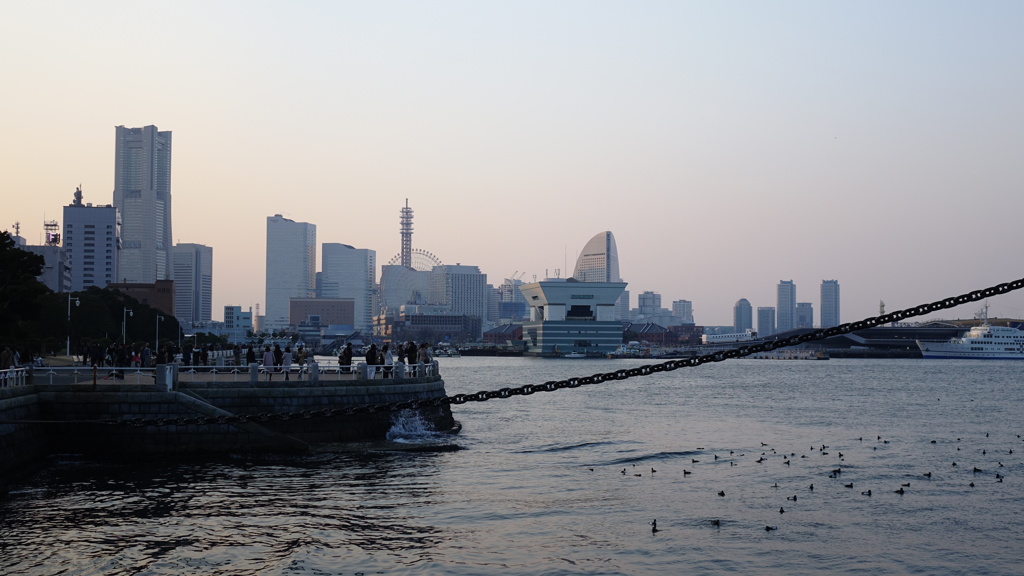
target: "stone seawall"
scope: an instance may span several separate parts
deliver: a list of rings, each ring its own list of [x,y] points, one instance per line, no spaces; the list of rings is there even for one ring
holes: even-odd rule
[[[0,389],[0,479],[50,454],[136,455],[244,452],[302,452],[317,444],[365,439],[384,438],[398,415],[390,412],[322,417],[303,417],[303,411],[432,399],[445,396],[444,382],[439,376],[387,380],[235,382],[177,382],[173,385],[106,382],[96,387],[90,384],[44,384]],[[293,417],[283,420],[272,418],[262,422],[146,425],[139,426],[110,423],[123,418],[169,419],[267,414],[289,413]],[[419,409],[416,415],[434,430],[445,431],[457,426],[448,405]]]
[[[7,481],[24,475],[34,470],[36,465],[48,451],[44,426],[34,422],[39,419],[38,399],[33,386],[20,386],[0,389],[0,494]]]

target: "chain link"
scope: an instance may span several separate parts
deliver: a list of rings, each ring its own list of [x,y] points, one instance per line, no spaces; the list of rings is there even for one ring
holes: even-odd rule
[[[612,381],[618,381],[743,357],[884,325],[978,301],[1024,288],[1024,278],[987,288],[870,318],[776,340],[712,352],[701,356],[670,360],[666,362],[563,380],[468,394],[458,394],[430,399],[292,412],[246,414],[173,418],[122,418],[104,422],[124,426],[175,426],[283,421],[294,419],[323,418],[382,412],[394,412],[403,410],[466,404],[470,402],[483,402],[491,399],[530,395],[539,392],[549,392]]]

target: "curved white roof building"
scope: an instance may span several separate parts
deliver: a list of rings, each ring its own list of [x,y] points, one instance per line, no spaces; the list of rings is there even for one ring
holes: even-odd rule
[[[611,231],[605,231],[594,236],[584,247],[577,260],[572,277],[581,282],[621,282],[616,242]]]

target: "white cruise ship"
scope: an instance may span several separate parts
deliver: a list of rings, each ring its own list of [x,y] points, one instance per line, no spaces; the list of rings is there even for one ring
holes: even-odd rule
[[[987,309],[983,324],[972,328],[961,337],[953,338],[946,342],[931,342],[918,340],[917,344],[921,351],[923,358],[946,359],[1024,359],[1024,331],[1017,328],[998,326],[992,326],[987,322]]]

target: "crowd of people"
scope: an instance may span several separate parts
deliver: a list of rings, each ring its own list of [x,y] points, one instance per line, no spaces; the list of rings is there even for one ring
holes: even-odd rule
[[[113,378],[123,378],[125,368],[149,368],[178,361],[193,367],[210,366],[212,349],[205,345],[196,345],[189,351],[168,342],[154,353],[148,342],[140,345],[125,345],[115,342],[105,346],[95,343],[81,346],[75,362],[81,365],[112,369]],[[283,374],[285,380],[289,380],[294,367],[298,367],[297,376],[301,380],[313,356],[300,344],[294,351],[289,345],[265,345],[261,353],[253,343],[244,346],[236,344],[225,354],[215,354],[214,365],[232,364],[238,366],[260,363],[269,381],[275,373]],[[368,378],[389,378],[393,376],[394,365],[400,362],[411,368],[413,375],[420,376],[426,374],[426,368],[433,360],[429,344],[409,342],[393,345],[386,342],[380,346],[372,344],[359,354],[366,361]],[[0,352],[0,370],[25,366],[20,351],[9,346],[4,346]],[[355,353],[350,342],[339,351],[338,362],[341,373],[351,373]],[[30,362],[42,366],[42,360],[37,353]]]

